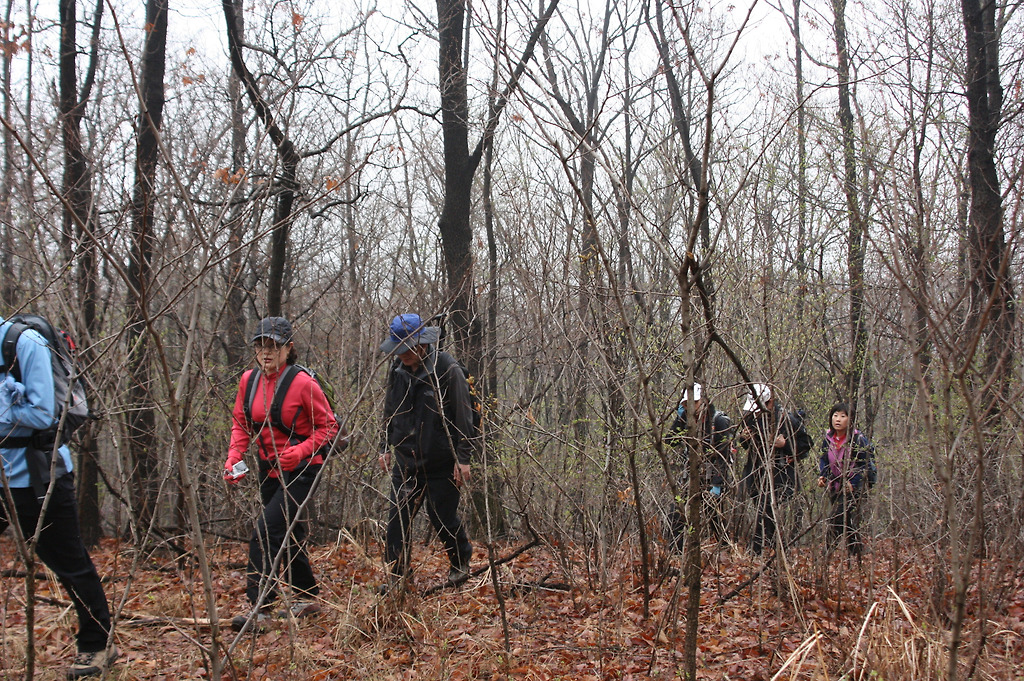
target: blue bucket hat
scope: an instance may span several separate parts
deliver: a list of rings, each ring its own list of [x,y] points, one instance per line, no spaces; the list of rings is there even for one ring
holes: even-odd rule
[[[380,346],[380,352],[387,354],[401,354],[418,345],[434,344],[438,342],[440,331],[438,327],[425,326],[419,315],[414,313],[406,313],[394,317],[390,324],[389,335]]]

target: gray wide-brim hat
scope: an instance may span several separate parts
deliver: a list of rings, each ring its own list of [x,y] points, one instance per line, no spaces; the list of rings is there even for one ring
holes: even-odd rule
[[[440,327],[425,326],[419,315],[414,313],[406,313],[393,318],[389,327],[389,335],[380,346],[380,352],[387,354],[401,354],[419,345],[425,345],[437,343],[440,335]]]

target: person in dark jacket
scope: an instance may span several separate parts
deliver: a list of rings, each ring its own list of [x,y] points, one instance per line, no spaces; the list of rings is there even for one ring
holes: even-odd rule
[[[71,600],[78,618],[77,653],[66,673],[68,679],[89,677],[106,673],[119,655],[117,647],[110,641],[111,621],[107,600],[100,578],[81,537],[71,453],[65,443],[56,449],[58,477],[53,481],[46,510],[42,514],[44,498],[34,487],[29,457],[45,452],[47,458],[56,443],[58,421],[50,349],[42,333],[27,328],[17,339],[15,365],[0,367],[0,455],[2,459],[3,477],[0,489],[0,534],[14,521],[26,542],[33,537],[40,521],[43,525],[34,552],[51,569]],[[0,318],[0,341],[5,338],[12,325]],[[7,490],[14,506],[8,507]]]
[[[251,615],[239,615],[232,619],[232,627],[242,631],[251,620],[265,620],[277,596],[274,562],[284,546],[280,571],[292,589],[293,603],[287,612],[296,618],[311,615],[321,610],[316,600],[319,590],[308,556],[303,546],[306,533],[305,520],[294,521],[313,488],[323,464],[324,452],[337,442],[340,426],[326,397],[315,378],[297,366],[292,325],[283,317],[267,317],[260,321],[251,339],[256,357],[256,367],[245,372],[241,378],[234,406],[231,439],[223,477],[231,484],[237,483],[246,474],[236,469],[255,438],[259,457],[259,487],[263,510],[256,522],[250,539],[246,584],[246,599],[255,607],[263,590],[267,591],[262,607]],[[275,424],[271,411],[279,388],[287,383],[281,400],[280,423]]]
[[[863,546],[859,531],[861,502],[869,485],[873,482],[874,447],[865,435],[856,429],[851,430],[851,412],[848,403],[838,403],[831,409],[828,419],[829,426],[821,445],[821,453],[818,464],[819,471],[818,486],[826,488],[831,505],[828,527],[828,541],[833,545],[844,537],[850,555],[860,556]]]
[[[724,524],[721,515],[720,499],[727,489],[732,463],[732,422],[726,414],[716,409],[700,383],[694,383],[692,395],[697,432],[693,437],[688,436],[687,404],[691,396],[689,390],[685,391],[677,408],[676,416],[665,439],[667,443],[676,448],[680,455],[680,466],[683,472],[681,485],[685,485],[688,474],[688,461],[691,448],[699,442],[703,442],[705,507],[706,514],[712,533],[719,538],[724,538]],[[686,528],[683,515],[679,511],[679,500],[674,501],[670,515],[674,549],[681,552],[685,541]]]
[[[389,367],[383,414],[384,427],[378,463],[385,472],[391,467],[391,486],[385,552],[390,579],[383,590],[403,584],[409,573],[410,549],[409,530],[413,518],[425,500],[429,518],[446,548],[450,564],[447,585],[459,585],[469,578],[472,548],[458,510],[461,487],[469,482],[473,426],[468,382],[462,369],[451,354],[437,350],[440,328],[425,325],[417,314],[407,313],[395,317],[390,324],[389,334],[380,347],[382,353],[398,356]]]
[[[799,486],[796,462],[807,458],[811,447],[811,442],[799,415],[786,410],[776,403],[770,385],[752,383],[743,408],[744,416],[736,441],[748,451],[742,475],[742,482],[748,494],[755,502],[755,523],[751,549],[756,554],[760,554],[765,546],[772,546],[775,541],[777,504],[791,499]]]

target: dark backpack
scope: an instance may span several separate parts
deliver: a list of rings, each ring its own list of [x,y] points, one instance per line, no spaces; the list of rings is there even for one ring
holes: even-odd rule
[[[804,426],[804,414],[803,410],[797,410],[792,412],[786,412],[789,420],[789,426],[791,435],[784,434],[787,438],[791,437],[795,440],[792,447],[796,455],[796,459],[805,460],[808,456],[813,444],[811,439]]]
[[[337,449],[344,449],[347,443],[341,418],[338,416],[334,401],[334,392],[330,385],[309,368],[296,364],[284,366],[279,376],[271,402],[268,417],[270,426],[287,435],[290,444],[294,445],[303,442],[308,436],[300,435],[294,432],[294,422],[288,426],[283,422],[282,413],[283,402],[294,379],[301,371],[313,378],[323,391],[331,409],[332,415],[339,426],[338,434],[334,441],[325,444],[318,452],[324,459]],[[256,395],[261,372],[257,367],[249,374],[246,385],[243,406],[244,415],[251,429],[255,429],[257,434],[264,424],[255,422],[252,415],[252,410]]]
[[[471,440],[475,440],[483,435],[483,404],[476,386],[476,379],[465,364],[448,353],[438,351],[437,356],[438,360],[435,370],[445,382],[445,391],[447,394],[447,377],[452,363],[459,368],[467,382],[469,390],[469,397],[472,420],[472,432],[466,435]]]
[[[64,421],[59,432],[56,427],[43,431],[38,431],[34,434],[32,443],[13,443],[22,438],[7,438],[5,442],[14,446],[31,446],[42,449],[53,446],[54,439],[62,444],[71,440],[74,433],[89,420],[94,417],[89,408],[84,384],[76,364],[74,342],[67,333],[54,327],[46,318],[39,315],[19,314],[9,318],[10,325],[2,343],[2,369],[12,375],[19,382],[23,382],[17,355],[17,343],[24,331],[31,328],[41,334],[49,346],[54,389],[57,422]]]
[[[864,452],[863,457],[865,460],[865,470],[864,475],[867,488],[873,488],[877,482],[878,476],[878,470],[875,458],[875,449],[865,435],[857,430],[858,436],[856,444]]]

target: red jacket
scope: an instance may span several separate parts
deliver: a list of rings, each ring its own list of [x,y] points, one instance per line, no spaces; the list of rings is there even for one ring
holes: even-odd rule
[[[257,426],[251,427],[245,416],[244,407],[246,387],[251,370],[244,373],[240,381],[233,411],[232,433],[228,456],[229,466],[241,461],[253,439],[255,431],[259,430],[258,450],[260,458],[271,464],[270,476],[278,477],[278,467],[274,464],[279,453],[294,447],[300,453],[299,462],[308,461],[312,464],[323,464],[323,457],[313,454],[336,436],[339,427],[332,410],[319,384],[306,371],[298,371],[282,402],[281,417],[283,424],[293,424],[294,433],[307,438],[295,445],[290,445],[288,435],[270,426],[268,413],[280,373],[272,375],[260,374],[252,407],[252,418]]]

